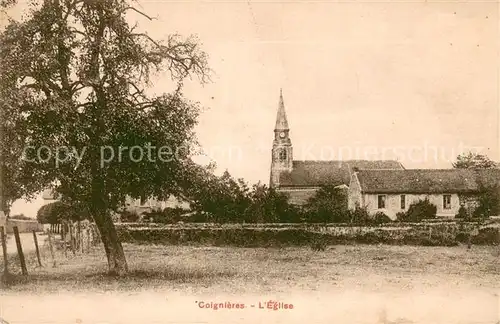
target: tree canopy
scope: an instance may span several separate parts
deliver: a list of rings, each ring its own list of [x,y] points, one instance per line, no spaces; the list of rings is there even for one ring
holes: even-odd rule
[[[0,94],[4,119],[4,129],[13,128],[12,134],[19,137],[22,149],[23,163],[16,164],[20,157],[18,149],[6,152],[4,178],[14,179],[21,189],[11,186],[21,193],[32,193],[50,182],[67,203],[84,203],[100,230],[111,273],[126,274],[128,266],[109,213],[124,203],[126,196],[162,198],[182,192],[185,175],[193,165],[190,159],[193,149],[197,144],[194,130],[201,107],[183,96],[183,83],[186,77],[197,76],[200,82],[207,82],[209,73],[206,54],[202,51],[196,38],[171,35],[163,41],[154,40],[126,18],[131,12],[145,19],[152,19],[125,0],[45,0],[40,3],[32,1],[21,22],[11,20],[0,36]],[[152,74],[168,71],[172,81],[173,92],[156,96],[147,94]],[[2,6],[13,5],[16,1],[3,1]],[[6,195],[19,196],[16,190],[10,195],[6,189]],[[9,172],[20,176],[8,177]]]
[[[253,223],[293,222],[297,221],[297,212],[288,202],[288,198],[283,194],[265,185],[259,183],[249,186],[242,178],[236,179],[226,170],[221,176],[217,176],[213,173],[214,165],[205,168],[199,167],[196,174],[188,177],[192,181],[189,187],[188,193],[185,198],[189,201],[193,210],[201,214],[205,215],[205,221],[221,223],[229,222],[234,223],[240,223],[242,222]]]
[[[308,217],[306,218],[311,222],[323,222],[327,223],[334,222],[349,222],[349,213],[347,203],[347,191],[341,188],[329,185],[327,185],[320,188],[313,197],[308,200],[306,207]]]
[[[39,223],[44,224],[59,224],[65,221],[77,221],[81,220],[88,219],[89,216],[85,209],[85,206],[73,206],[67,203],[61,201],[57,201],[42,206],[37,212],[37,219]]]
[[[467,153],[463,153],[458,155],[456,161],[452,164],[454,168],[480,169],[489,168],[494,168],[498,165],[493,161],[489,159],[486,155],[479,154],[477,153],[469,152]]]

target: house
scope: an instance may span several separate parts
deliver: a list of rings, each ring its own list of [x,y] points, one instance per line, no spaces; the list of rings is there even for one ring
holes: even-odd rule
[[[336,187],[347,188],[349,185],[352,172],[357,169],[364,169],[403,170],[403,166],[398,161],[389,161],[345,160],[347,161],[293,161],[291,170],[287,170],[280,173],[278,191],[286,193],[289,197],[289,203],[297,205],[304,205],[309,198],[313,197],[318,189],[325,185],[331,185]]]
[[[348,205],[351,210],[357,206],[366,208],[371,215],[381,211],[394,220],[398,212],[405,212],[412,203],[426,198],[437,207],[437,216],[454,218],[461,206],[472,208],[477,205],[477,198],[482,188],[500,185],[500,169],[414,169],[392,170],[364,170],[353,171],[348,191]]]
[[[160,209],[162,210],[166,208],[181,208],[186,210],[190,210],[190,206],[189,202],[179,199],[171,195],[169,198],[163,201],[151,198],[149,199],[132,199],[131,197],[127,197],[125,202],[124,209],[133,212],[135,212],[140,215],[155,210]],[[54,194],[52,190],[48,189],[42,193],[42,197],[47,203],[54,202],[58,200]]]
[[[333,161],[303,161],[293,160],[293,148],[284,103],[282,92],[280,92],[279,104],[274,132],[274,137],[271,158],[270,187],[287,194],[289,198],[289,203],[297,205],[304,205],[308,199],[314,196],[316,192],[321,186],[326,185],[341,186],[345,187],[349,185],[352,173],[354,169],[362,169],[403,170],[404,168],[400,162],[393,160],[355,160]]]
[[[151,198],[149,199],[133,199],[129,197],[126,199],[125,208],[127,210],[135,212],[140,215],[155,210],[162,210],[166,208],[180,208],[186,210],[190,210],[190,204],[183,200],[177,198],[171,195],[169,198],[163,201]]]

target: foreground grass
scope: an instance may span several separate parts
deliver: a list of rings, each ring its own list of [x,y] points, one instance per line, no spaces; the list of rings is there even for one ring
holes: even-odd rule
[[[344,246],[330,246],[326,251],[316,252],[307,247],[293,248],[255,248],[164,246],[123,244],[131,273],[125,278],[113,278],[106,275],[107,266],[103,250],[97,246],[88,253],[73,255],[69,250],[66,257],[60,250],[56,252],[56,267],[52,267],[52,262],[47,245],[42,248],[43,268],[36,267],[36,257],[32,252],[27,255],[29,277],[20,277],[17,260],[11,259],[10,266],[14,280],[6,291],[44,293],[70,291],[84,291],[101,292],[122,290],[127,291],[177,291],[185,293],[256,293],[302,291],[325,291],[355,289],[385,292],[434,288],[443,289],[485,289],[498,290],[500,286],[500,276],[499,247],[475,246],[470,250],[463,246],[455,247],[381,246],[366,245]]]

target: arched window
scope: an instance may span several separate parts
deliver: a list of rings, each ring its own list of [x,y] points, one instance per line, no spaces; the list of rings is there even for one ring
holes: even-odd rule
[[[279,152],[279,160],[283,162],[284,161],[286,161],[287,157],[287,153],[285,149],[281,149]]]

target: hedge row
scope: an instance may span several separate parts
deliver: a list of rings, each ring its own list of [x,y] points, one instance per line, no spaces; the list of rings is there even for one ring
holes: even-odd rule
[[[457,227],[442,226],[431,230],[417,227],[412,227],[392,229],[386,228],[373,228],[367,231],[330,232],[312,230],[301,228],[285,228],[281,229],[257,228],[180,228],[168,227],[146,228],[136,228],[125,226],[117,226],[118,232],[122,242],[146,244],[194,245],[217,246],[263,247],[303,246],[318,242],[328,245],[361,243],[366,244],[416,245],[431,246],[452,246],[468,242],[470,237],[472,244],[491,245],[496,245],[500,243],[500,232],[498,227],[482,227],[474,235],[468,230],[464,230]]]
[[[117,226],[124,226],[132,228],[210,228],[246,228],[250,229],[263,228],[269,229],[280,228],[336,228],[353,227],[374,228],[389,227],[398,228],[410,226],[413,227],[433,227],[442,225],[449,226],[460,226],[469,227],[478,226],[479,222],[482,226],[492,224],[500,224],[500,220],[488,220],[482,219],[481,222],[477,221],[468,221],[452,219],[441,219],[437,220],[428,220],[416,223],[398,222],[394,222],[378,224],[365,225],[353,223],[291,223],[228,223],[224,224],[210,223],[176,223],[172,224],[158,223],[149,223],[145,222],[141,223],[118,223]]]

